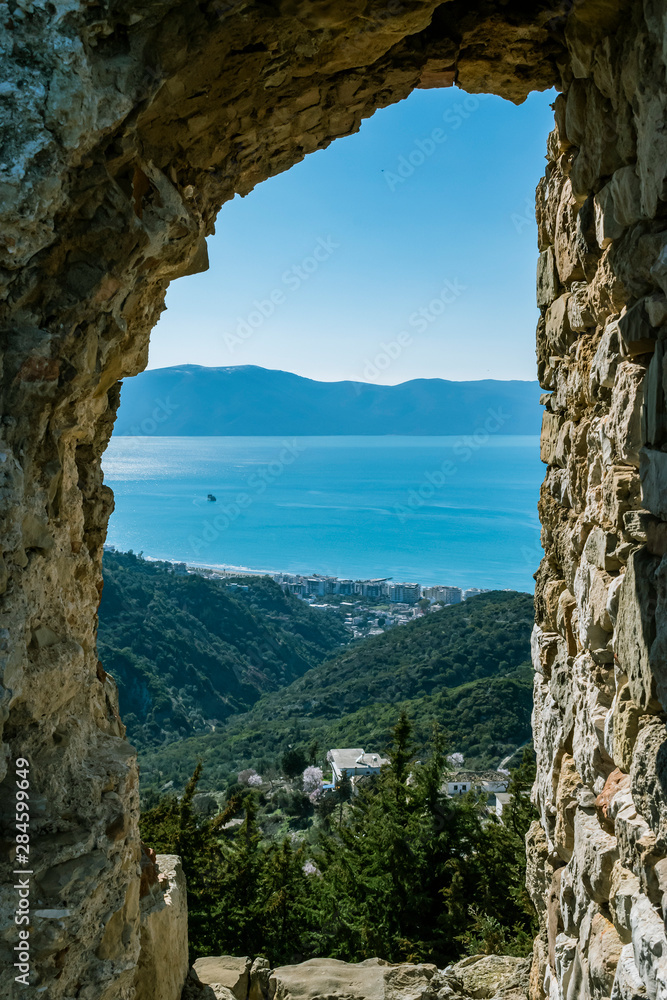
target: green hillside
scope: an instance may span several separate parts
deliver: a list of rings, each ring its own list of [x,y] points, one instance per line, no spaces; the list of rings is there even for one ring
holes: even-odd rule
[[[533,608],[531,596],[512,592],[490,592],[459,605],[451,606],[346,648],[282,689],[265,695],[245,714],[229,719],[214,732],[143,754],[142,779],[145,788],[157,789],[170,780],[182,788],[200,758],[205,763],[200,788],[223,789],[242,768],[253,767],[262,774],[280,769],[281,758],[289,747],[302,749],[307,756],[320,761],[331,746],[359,746],[369,750],[384,750],[401,709],[413,720],[416,741],[426,743],[434,720],[438,721],[448,740],[450,750],[464,753],[468,767],[489,767],[531,738],[530,717],[532,706],[532,672],[529,662]]]
[[[284,591],[269,578],[245,577],[236,589],[196,575],[178,576],[171,564],[147,561],[130,553],[104,552],[104,589],[99,614],[98,650],[103,667],[115,678],[119,689],[121,715],[128,728],[128,738],[141,749],[209,730],[230,716],[247,710],[264,693],[288,685],[350,639],[337,614],[314,609]]]

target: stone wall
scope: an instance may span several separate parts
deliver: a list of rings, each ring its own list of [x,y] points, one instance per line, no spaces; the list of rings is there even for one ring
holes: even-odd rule
[[[32,981],[49,999],[132,1000],[139,958],[141,919],[136,760],[118,716],[115,686],[96,658],[96,611],[101,590],[101,549],[113,498],[101,479],[100,459],[111,433],[122,379],[141,370],[169,280],[207,267],[205,242],[222,203],[358,127],[362,119],[419,87],[458,85],[521,101],[530,90],[558,85],[557,128],[548,141],[549,165],[537,199],[540,234],[538,364],[548,398],[542,450],[549,469],[541,503],[546,557],[538,578],[536,733],[540,770],[536,794],[543,821],[532,837],[532,889],[542,914],[533,989],[609,995],[618,956],[621,993],[664,990],[657,955],[665,947],[661,922],[663,829],[661,768],[665,583],[660,560],[667,547],[661,332],[667,263],[661,231],[664,176],[665,0],[540,0],[263,0],[66,0],[0,0],[0,124],[4,140],[0,171],[3,224],[0,239],[2,370],[0,574],[3,684],[0,710],[7,769],[1,786],[5,837],[11,834],[15,758],[31,762]],[[1,911],[10,918],[0,936],[0,962],[11,968],[15,901],[12,852],[3,856]],[[2,978],[0,996],[20,996],[24,988]]]
[[[140,944],[139,959],[134,982],[136,1000],[180,1000],[184,984],[189,970],[187,888],[179,857],[172,855],[156,855],[142,846],[140,892]]]
[[[536,195],[540,250],[536,293],[541,312],[537,341],[539,380],[546,391],[541,455],[548,468],[539,503],[545,556],[537,577],[537,622],[533,639],[535,678],[534,730],[538,757],[538,777],[534,794],[541,817],[529,836],[530,891],[541,916],[542,931],[535,946],[534,997],[663,997],[667,988],[667,941],[664,928],[667,899],[667,736],[666,586],[667,580],[667,439],[664,356],[667,339],[667,136],[663,128],[667,105],[665,3],[623,4],[597,37],[565,32],[571,62],[555,105],[555,128],[547,141],[547,168]]]

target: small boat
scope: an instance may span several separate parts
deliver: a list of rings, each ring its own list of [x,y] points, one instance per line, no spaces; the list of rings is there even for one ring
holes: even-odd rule
[[[207,500],[213,502],[217,501],[216,500],[216,497],[212,494],[210,492],[207,496]]]

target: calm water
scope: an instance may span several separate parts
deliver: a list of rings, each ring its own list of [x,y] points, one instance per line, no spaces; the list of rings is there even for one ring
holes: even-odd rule
[[[486,435],[477,438],[445,437],[304,437],[291,439],[247,437],[113,437],[104,459],[105,480],[115,491],[116,508],[110,522],[108,541],[119,549],[143,551],[144,556],[270,571],[317,572],[352,578],[388,576],[400,581],[533,590],[532,576],[541,556],[536,506],[542,474],[537,437]],[[208,492],[217,496],[215,504],[206,500]]]

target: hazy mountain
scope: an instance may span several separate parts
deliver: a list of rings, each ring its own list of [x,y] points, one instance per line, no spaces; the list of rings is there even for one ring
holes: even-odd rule
[[[387,434],[430,435],[471,434],[478,430],[506,434],[539,434],[541,421],[538,382],[485,380],[457,383],[440,379],[416,379],[393,387],[353,381],[319,382],[290,373],[251,366],[216,368],[186,365],[148,371],[124,383],[115,433],[123,435],[330,435]]]

